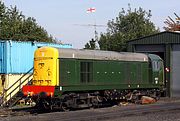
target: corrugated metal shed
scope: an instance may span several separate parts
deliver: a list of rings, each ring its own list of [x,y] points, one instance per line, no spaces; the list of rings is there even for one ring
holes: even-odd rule
[[[35,42],[27,42],[9,41],[1,41],[0,39],[0,74],[7,74],[11,73],[12,74],[16,74],[25,73],[29,71],[33,66],[34,51],[38,48],[44,46],[48,46],[60,48],[72,48],[72,45],[68,44],[57,44],[53,43]]]
[[[166,31],[159,33],[144,37],[135,39],[133,40],[128,41],[128,46],[136,44],[163,44],[176,43],[180,43],[180,33],[178,32],[171,32]]]
[[[180,58],[179,57],[180,53],[180,49],[178,50],[176,50],[176,48],[180,48],[180,32],[170,32],[167,31],[163,32],[140,38],[128,41],[128,51],[133,52],[151,53],[159,55],[164,61],[165,68],[167,68],[170,70],[169,72],[165,71],[165,85],[167,89],[167,96],[175,96],[179,95],[180,98],[180,89],[177,90],[176,86],[180,86],[180,82],[179,84],[180,79],[179,78],[180,68],[175,68],[178,67],[179,67]],[[178,94],[177,92],[178,90]]]

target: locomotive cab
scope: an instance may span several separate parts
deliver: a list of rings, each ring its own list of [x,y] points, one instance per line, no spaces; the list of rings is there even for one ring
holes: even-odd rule
[[[152,81],[152,84],[159,85],[164,85],[164,70],[163,61],[159,56],[152,54],[150,54],[148,55],[150,59],[151,71],[150,76],[151,76],[150,80],[151,79],[150,81]]]

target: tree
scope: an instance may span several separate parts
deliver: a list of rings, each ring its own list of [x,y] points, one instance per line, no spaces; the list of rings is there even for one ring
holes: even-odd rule
[[[87,43],[86,44],[84,49],[89,49],[93,50],[96,49],[96,42],[93,38]]]
[[[119,12],[119,16],[114,19],[108,21],[108,26],[107,33],[101,33],[99,41],[98,41],[100,49],[103,50],[123,51],[125,51],[127,50],[127,44],[126,42],[133,39],[138,38],[152,34],[159,32],[159,29],[156,29],[155,25],[150,21],[150,17],[152,16],[150,10],[147,12],[140,7],[137,11],[137,9],[134,9],[134,11],[132,11],[130,5],[128,5],[129,7],[127,11],[126,12],[123,8],[121,12]]]
[[[6,8],[4,4],[4,2],[3,4],[0,0],[0,36],[2,36],[2,34],[3,26],[2,26],[4,21],[5,21],[6,12]]]
[[[35,19],[32,17],[27,17],[27,18],[20,12],[19,11],[16,6],[14,7],[7,8],[1,0],[0,2],[0,39],[7,40],[11,39],[9,40],[24,41],[38,41],[51,42],[55,42],[55,39],[50,35],[48,35],[47,31],[42,27],[37,24]]]

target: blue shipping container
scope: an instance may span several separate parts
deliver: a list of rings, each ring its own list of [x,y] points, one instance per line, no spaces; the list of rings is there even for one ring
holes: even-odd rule
[[[34,51],[38,48],[43,46],[47,46],[59,48],[72,48],[72,45],[70,44],[57,44],[53,43],[37,42],[25,42],[11,41],[7,40],[9,41],[0,41],[0,74],[16,74],[27,73],[33,66]],[[33,71],[29,72],[32,73],[32,72]]]

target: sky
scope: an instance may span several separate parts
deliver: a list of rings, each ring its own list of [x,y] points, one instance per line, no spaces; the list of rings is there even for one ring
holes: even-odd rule
[[[86,43],[94,37],[94,33],[95,29],[93,26],[85,26],[89,24],[103,25],[107,25],[108,20],[111,20],[118,16],[123,7],[126,11],[128,8],[128,4],[130,4],[132,9],[141,7],[147,11],[151,10],[152,16],[150,20],[154,23],[156,27],[159,27],[161,31],[164,31],[162,26],[165,26],[164,22],[169,16],[175,19],[174,11],[180,16],[180,0],[1,0],[5,3],[6,7],[14,6],[16,5],[19,10],[27,17],[34,17],[39,25],[45,28],[49,34],[66,44],[72,44],[73,48],[77,48],[82,49]],[[96,30],[98,34],[106,32],[107,27],[97,27]],[[86,13],[87,9],[91,7],[96,7],[96,13]]]

